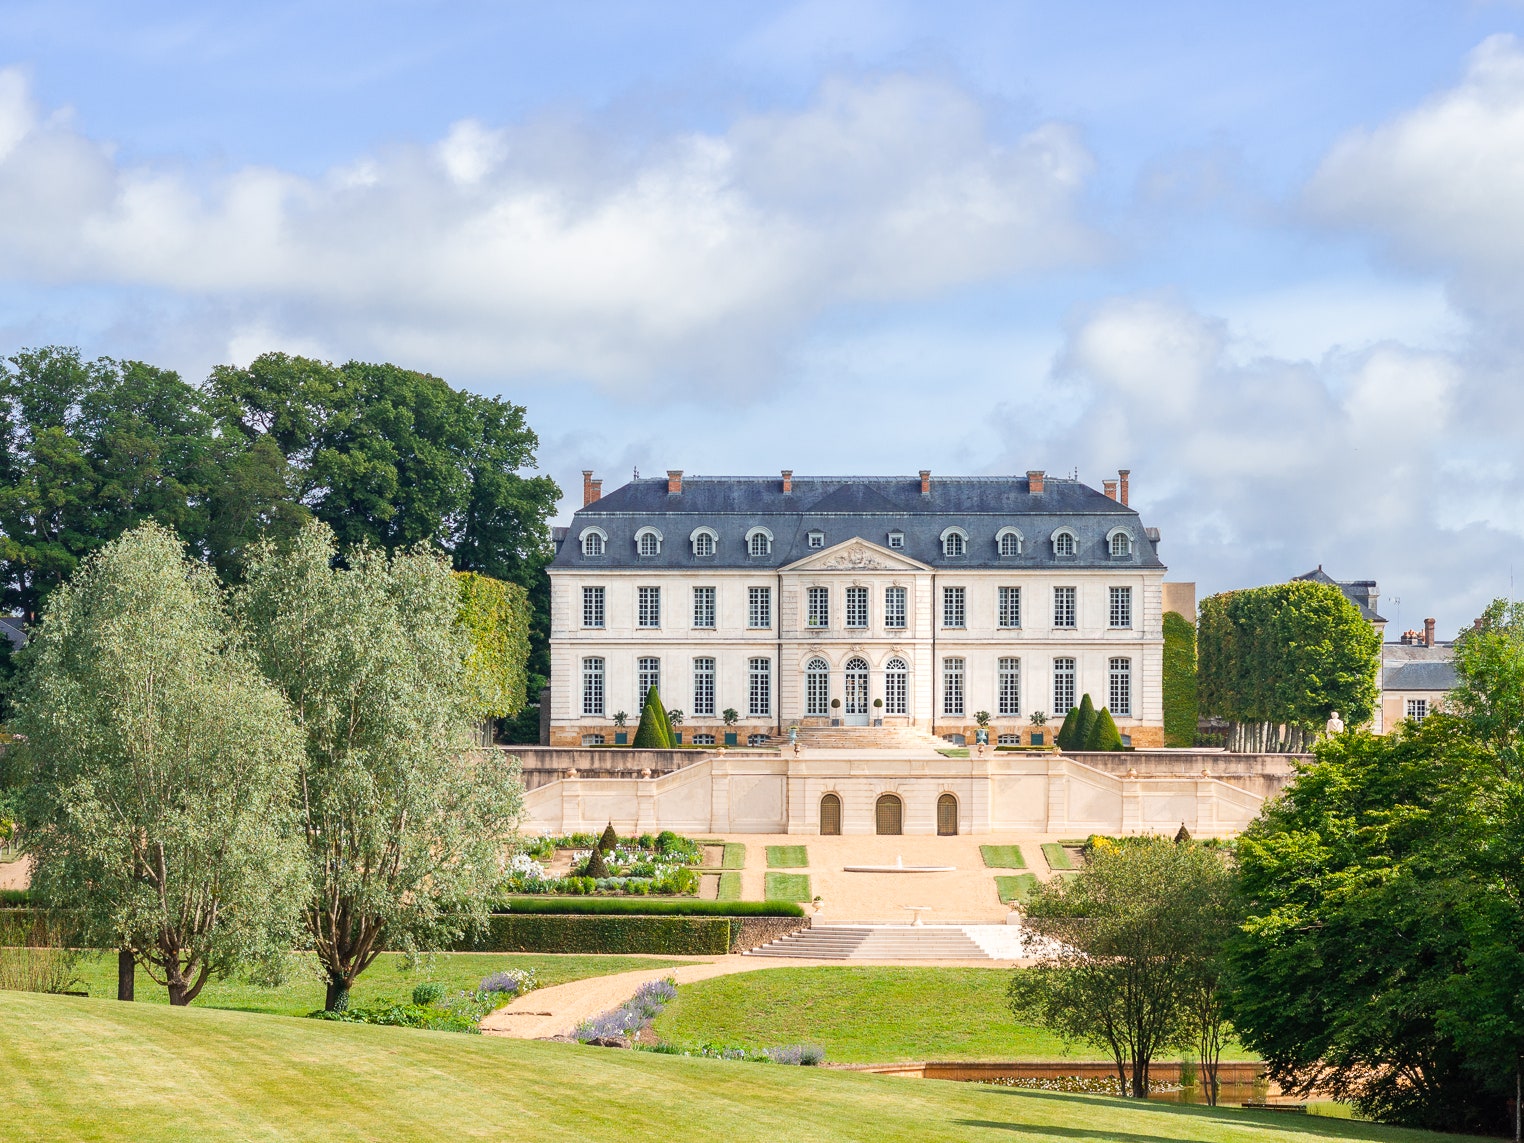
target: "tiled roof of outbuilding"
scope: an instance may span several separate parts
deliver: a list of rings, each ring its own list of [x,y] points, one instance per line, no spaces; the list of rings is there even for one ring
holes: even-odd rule
[[[1136,511],[1077,481],[1046,477],[1044,492],[1032,494],[1026,477],[932,477],[928,493],[922,495],[918,477],[793,477],[791,492],[784,493],[780,477],[684,477],[680,493],[668,493],[666,477],[635,479],[575,513],[553,566],[778,568],[810,555],[807,533],[821,530],[826,548],[855,537],[886,547],[890,531],[904,533],[903,554],[937,568],[962,567],[1125,566],[1163,568],[1153,538],[1146,533]],[[694,557],[689,534],[702,525],[714,529],[720,537],[714,557]],[[962,527],[969,535],[967,556],[950,558],[942,554],[941,535],[950,526]],[[774,536],[773,552],[764,558],[747,555],[745,533],[760,525]],[[650,558],[636,555],[635,533],[648,525],[662,532],[661,554]],[[585,557],[579,538],[588,526],[600,527],[609,537],[605,556]],[[1023,535],[1021,556],[999,557],[995,533],[1010,525]],[[1107,535],[1116,527],[1127,528],[1133,539],[1133,556],[1113,559],[1107,546]],[[1049,538],[1060,526],[1074,531],[1077,556],[1056,558]]]
[[[1383,673],[1383,689],[1391,691],[1449,691],[1457,685],[1458,674],[1452,661],[1419,661],[1386,668]]]

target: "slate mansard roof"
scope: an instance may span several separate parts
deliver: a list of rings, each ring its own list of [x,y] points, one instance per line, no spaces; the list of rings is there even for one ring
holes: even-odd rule
[[[808,533],[823,532],[823,549],[857,537],[885,548],[891,531],[904,533],[902,554],[935,568],[1164,568],[1157,554],[1158,532],[1143,527],[1137,512],[1079,481],[1046,477],[1044,491],[1032,493],[1027,477],[933,477],[924,495],[918,477],[795,477],[787,494],[779,477],[683,477],[680,492],[669,493],[667,477],[635,479],[575,513],[552,567],[777,569],[809,556]],[[714,556],[695,557],[689,536],[699,527],[711,528],[718,536]],[[746,535],[757,526],[772,532],[773,544],[769,556],[749,556]],[[588,527],[599,527],[608,537],[604,556],[585,556],[580,538]],[[659,555],[638,556],[635,535],[648,525],[662,533]],[[965,556],[943,555],[942,533],[951,526],[968,533]],[[1020,556],[998,555],[997,532],[1011,526],[1022,535]],[[1112,558],[1107,536],[1120,526],[1132,536],[1132,556]],[[1075,533],[1076,555],[1057,557],[1050,537],[1062,526]]]
[[[1406,662],[1398,666],[1385,668],[1383,672],[1383,689],[1390,691],[1450,691],[1458,684],[1458,673],[1453,662],[1449,661]]]

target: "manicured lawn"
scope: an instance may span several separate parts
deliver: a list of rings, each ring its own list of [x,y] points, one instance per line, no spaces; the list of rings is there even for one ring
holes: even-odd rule
[[[1012,970],[989,968],[873,967],[825,967],[773,969],[735,974],[680,986],[678,998],[655,1023],[658,1036],[678,1044],[720,1043],[762,1048],[800,1043],[817,1044],[825,1049],[827,1062],[852,1063],[964,1059],[1015,1060],[1063,1059],[1102,1060],[1109,1058],[1101,1047],[1080,1045],[1067,1049],[1059,1038],[1043,1030],[1014,1023],[1004,997]],[[1223,1058],[1249,1059],[1242,1051]]]
[[[1041,846],[1046,862],[1051,870],[1073,870],[1075,866],[1069,853],[1060,843],[1045,843]]]
[[[1017,875],[995,876],[995,881],[999,900],[1005,904],[1025,902],[1038,883],[1037,877],[1031,873],[1022,873]]]
[[[415,985],[427,981],[443,982],[450,991],[474,989],[487,974],[512,968],[534,968],[543,987],[593,976],[694,963],[676,959],[588,955],[548,955],[505,953],[440,953],[414,971],[407,970],[403,957],[385,953],[358,980],[350,998],[353,1006],[366,1007],[408,1000]],[[272,988],[237,980],[209,982],[193,1005],[301,1017],[323,1006],[325,991],[313,959],[302,956],[297,972],[280,987]],[[94,953],[82,957],[75,970],[92,997],[116,998],[117,955]],[[137,1001],[168,1005],[167,991],[140,967],[136,975],[135,994]]]
[[[1023,869],[1027,868],[1021,849],[1016,845],[981,845],[980,849],[986,868]]]
[[[738,901],[742,899],[742,878],[739,872],[729,871],[720,873],[717,899],[723,901]]]
[[[781,869],[794,868],[804,868],[808,866],[807,847],[802,845],[789,845],[785,846],[766,846],[766,858],[768,867]]]
[[[811,900],[810,880],[808,875],[776,872],[767,872],[764,878],[764,898],[769,901],[802,902]]]
[[[648,1053],[150,1005],[113,1004],[21,993],[0,993],[0,1075],[5,1076],[5,1139],[10,1143],[81,1139],[178,1143],[321,1141],[531,1140],[555,1143],[592,1140],[799,1141],[1038,1143],[1290,1143],[1350,1139],[1413,1143],[1456,1143],[1459,1137],[1390,1130],[1344,1121],[1012,1090],[804,1068],[662,1056]]]
[[[746,862],[746,845],[742,843],[728,843],[723,843],[724,850],[722,859],[721,868],[737,870],[744,869]]]

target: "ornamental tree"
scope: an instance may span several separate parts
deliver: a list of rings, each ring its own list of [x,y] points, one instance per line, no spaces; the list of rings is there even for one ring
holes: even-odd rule
[[[105,545],[50,595],[28,651],[31,664],[19,695],[15,721],[27,780],[27,847],[36,860],[33,885],[43,900],[77,918],[84,945],[121,949],[128,995],[135,961],[168,990],[171,1004],[188,1005],[207,982],[254,962],[279,962],[298,938],[305,883],[300,847],[290,836],[293,791],[302,742],[282,695],[264,679],[230,621],[212,573],[189,559],[174,534],[148,523]]]
[[[287,697],[305,741],[294,804],[311,880],[305,921],[327,979],[327,1007],[343,1007],[353,981],[386,949],[438,948],[485,921],[485,902],[512,844],[523,799],[516,767],[471,747],[471,727],[483,715],[481,693],[471,674],[472,639],[459,623],[460,589],[442,556],[419,547],[388,555],[365,543],[346,552],[340,564],[333,532],[316,521],[305,527],[287,552],[265,543],[253,552],[235,606],[263,670]]]

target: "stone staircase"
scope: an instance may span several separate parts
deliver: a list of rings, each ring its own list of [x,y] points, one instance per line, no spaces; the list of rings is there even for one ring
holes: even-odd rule
[[[973,960],[990,959],[990,954],[967,934],[962,926],[942,925],[885,925],[863,926],[830,925],[813,927],[790,934],[742,955],[839,960]]]
[[[867,750],[904,749],[933,750],[951,746],[947,741],[919,728],[910,726],[854,727],[800,727],[799,742],[802,747],[814,749],[854,749]],[[769,745],[788,746],[787,734],[769,739]]]

